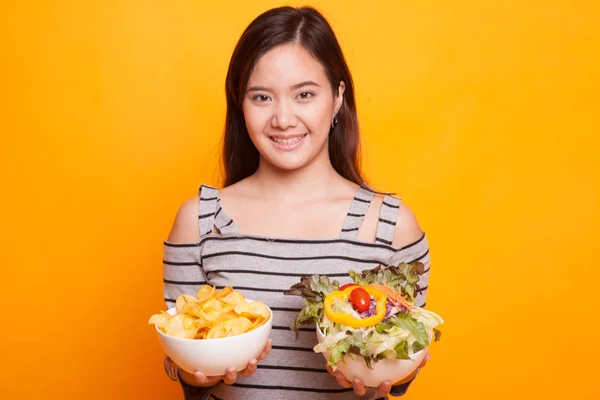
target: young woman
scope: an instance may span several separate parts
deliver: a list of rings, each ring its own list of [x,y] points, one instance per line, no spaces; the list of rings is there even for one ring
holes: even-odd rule
[[[219,288],[229,285],[245,293],[247,297],[265,302],[273,309],[273,328],[270,342],[258,360],[252,360],[246,369],[238,374],[232,368],[222,377],[207,377],[198,372],[193,375],[180,371],[168,357],[165,366],[171,377],[180,381],[187,399],[339,399],[374,398],[403,394],[416,372],[404,382],[393,387],[387,380],[379,388],[367,389],[358,377],[349,382],[340,374],[327,370],[323,356],[312,351],[317,339],[313,329],[302,330],[298,341],[289,327],[304,304],[301,298],[282,294],[302,276],[324,273],[344,283],[349,282],[348,269],[358,270],[419,260],[428,268],[429,260],[427,241],[412,212],[394,196],[376,194],[363,180],[359,167],[359,139],[353,81],[334,33],[324,17],[314,9],[285,7],[270,10],[256,18],[243,33],[233,53],[226,80],[227,110],[223,154],[225,180],[223,190],[203,184],[198,195],[181,205],[164,249],[165,300],[170,308],[180,293],[194,294],[206,282]],[[426,272],[420,283],[423,290],[417,298],[417,304],[424,305],[428,276]]]

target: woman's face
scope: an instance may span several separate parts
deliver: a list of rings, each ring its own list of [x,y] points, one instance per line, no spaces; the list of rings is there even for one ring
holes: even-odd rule
[[[328,136],[332,120],[342,104],[344,83],[340,83],[338,91],[334,96],[323,66],[299,44],[285,44],[272,49],[259,59],[249,79],[243,103],[243,108],[246,125],[251,139],[261,156],[261,162],[267,162],[280,169],[287,170],[296,170],[322,157],[328,158]]]

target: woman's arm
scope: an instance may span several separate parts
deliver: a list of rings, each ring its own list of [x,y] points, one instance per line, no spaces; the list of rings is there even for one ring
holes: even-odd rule
[[[423,263],[427,272],[429,268],[429,252],[426,239],[412,211],[401,203],[396,221],[396,226],[392,243],[394,247],[401,249],[397,252],[392,256],[388,263],[390,265],[396,265],[402,261],[408,262],[414,259]],[[428,357],[427,355],[419,367],[413,373],[396,385],[391,386],[389,381],[383,382],[376,390],[375,395],[377,399],[382,399],[386,398],[388,394],[399,396],[403,395],[417,375],[420,368],[424,366]],[[361,379],[356,378],[353,382],[347,380],[340,372],[333,372],[330,367],[326,367],[330,374],[334,375],[340,385],[347,388],[353,387],[356,395],[363,396],[368,392]],[[425,302],[425,295],[426,291],[424,291],[416,297],[417,305],[423,305]],[[421,277],[420,286],[426,288],[428,272]],[[411,244],[410,248],[402,249]]]
[[[164,257],[164,275],[166,280],[178,282],[183,281],[193,281],[206,282],[206,277],[199,264],[199,256],[197,247],[185,248],[165,246]],[[200,237],[198,226],[199,195],[188,200],[179,208],[167,240],[171,244],[183,244],[196,243]],[[186,400],[201,400],[208,399],[212,390],[212,386],[220,381],[220,378],[208,379],[202,382],[198,382],[194,375],[181,370],[169,357],[165,357],[164,364],[166,373],[171,379],[180,383]],[[190,288],[165,282],[165,298],[175,300],[178,295],[184,292]],[[170,265],[174,261],[198,262],[198,265],[181,267]],[[167,303],[168,308],[174,305]]]
[[[198,223],[199,203],[199,196],[195,197],[185,202],[179,209],[167,240],[164,246],[163,262],[164,296],[168,308],[174,307],[177,296],[184,294],[195,295],[200,287],[208,281],[201,265],[200,254],[200,248],[197,244],[200,238]]]
[[[167,307],[173,307],[172,302],[182,293],[195,294],[201,285],[208,283],[206,275],[202,268],[200,260],[200,247],[196,245],[200,238],[198,222],[199,208],[199,197],[195,196],[180,207],[165,246],[164,259],[165,298],[171,300],[167,302]],[[229,368],[223,376],[208,377],[198,371],[192,374],[180,369],[169,357],[165,358],[165,369],[170,378],[177,381],[181,384],[186,400],[205,400],[210,394],[213,386],[221,381],[230,385],[236,382],[238,374],[245,377],[249,377],[256,371],[258,362],[266,357],[272,348],[270,339],[263,351],[256,359],[250,360],[245,370],[237,372],[235,368]],[[180,246],[183,244],[189,244],[189,246]],[[178,282],[187,282],[182,285]]]
[[[401,248],[417,241],[422,238],[423,232],[413,212],[405,205],[401,203],[397,218],[395,235],[392,245],[398,248]],[[402,383],[392,386],[390,394],[394,396],[400,396],[404,395],[418,374],[420,368],[424,366],[429,356],[427,356],[417,370]],[[420,260],[424,265],[427,272],[430,266],[430,258],[428,254]],[[426,290],[418,296],[420,301],[417,305],[425,304]],[[420,287],[424,286],[420,281]]]

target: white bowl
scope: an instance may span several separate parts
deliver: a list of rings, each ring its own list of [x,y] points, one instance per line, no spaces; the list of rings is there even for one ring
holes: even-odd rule
[[[356,355],[355,359],[348,355],[344,356],[343,360],[337,364],[337,369],[347,380],[352,381],[354,377],[358,377],[363,381],[365,386],[372,387],[378,387],[384,380],[389,380],[392,385],[410,375],[419,366],[426,355],[428,348],[425,348],[414,354],[410,360],[396,359],[392,360],[384,359],[372,363],[373,370],[368,368],[362,356]],[[317,323],[317,339],[320,344],[325,338]],[[325,352],[321,354],[327,359],[329,358],[329,352]]]
[[[156,328],[161,345],[168,356],[182,369],[190,373],[199,371],[208,376],[223,376],[228,368],[233,367],[238,371],[245,369],[249,361],[259,356],[267,344],[271,330],[273,314],[269,307],[270,316],[269,320],[259,327],[248,332],[235,336],[213,339],[188,339],[169,336]],[[178,310],[174,307],[166,311],[172,315],[176,315]]]

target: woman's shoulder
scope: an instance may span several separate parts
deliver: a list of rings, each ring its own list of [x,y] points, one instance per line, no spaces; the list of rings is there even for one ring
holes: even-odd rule
[[[423,235],[423,231],[419,223],[415,214],[412,210],[401,198],[391,195],[376,193],[373,197],[373,208],[378,211],[377,215],[381,215],[384,207],[398,210],[395,219],[395,231],[392,246],[399,248],[412,244],[421,239]]]
[[[167,242],[172,243],[190,243],[197,242],[200,238],[198,226],[198,220],[200,201],[200,195],[196,195],[188,199],[181,204],[176,214],[173,225],[167,239]]]
[[[423,232],[413,211],[405,204],[401,202],[398,212],[396,223],[396,229],[393,241],[393,246],[401,248],[418,240],[423,236]]]
[[[199,188],[198,194],[187,199],[180,205],[176,214],[174,222],[168,237],[167,242],[172,243],[190,243],[197,242],[200,238],[198,219],[202,213],[203,201],[210,201],[224,193],[228,196],[237,195],[243,185],[244,179],[238,183],[234,184],[223,189],[220,189],[216,186],[206,183],[202,183]]]

